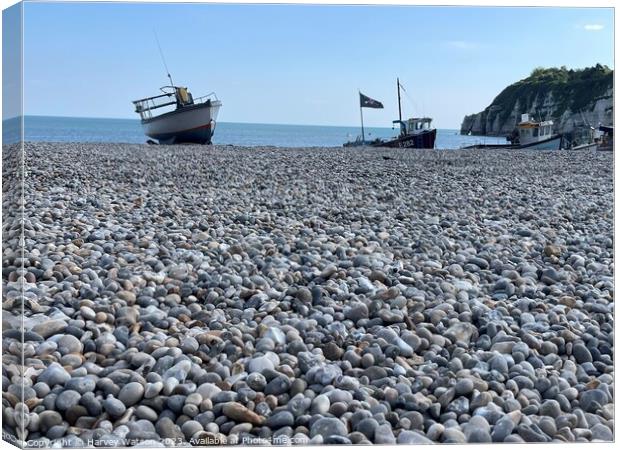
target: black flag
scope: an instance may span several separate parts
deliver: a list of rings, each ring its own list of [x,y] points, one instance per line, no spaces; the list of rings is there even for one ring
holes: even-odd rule
[[[367,96],[366,96],[360,92],[360,107],[373,108],[381,109],[383,108],[383,104],[382,103]]]

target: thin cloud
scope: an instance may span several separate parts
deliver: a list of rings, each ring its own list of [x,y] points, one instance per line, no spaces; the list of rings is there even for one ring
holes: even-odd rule
[[[583,24],[583,29],[587,31],[600,31],[604,29],[604,25],[600,24],[585,24],[584,26]]]

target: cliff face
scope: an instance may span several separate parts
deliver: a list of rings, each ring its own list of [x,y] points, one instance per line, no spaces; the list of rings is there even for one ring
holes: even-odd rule
[[[605,66],[597,66],[581,70],[569,70],[565,68],[537,69],[527,78],[511,85],[504,89],[485,110],[479,113],[465,116],[461,126],[461,134],[500,136],[510,135],[520,120],[523,113],[529,113],[538,120],[553,119],[556,132],[564,133],[572,131],[576,127],[587,125],[596,126],[600,123],[606,125],[613,125],[613,71]]]

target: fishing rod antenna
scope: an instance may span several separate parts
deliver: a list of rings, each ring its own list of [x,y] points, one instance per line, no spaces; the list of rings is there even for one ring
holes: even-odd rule
[[[155,29],[153,29],[153,31],[162,61],[168,78],[169,78],[171,84],[174,88],[174,83],[167,65],[158,37],[157,33]]]

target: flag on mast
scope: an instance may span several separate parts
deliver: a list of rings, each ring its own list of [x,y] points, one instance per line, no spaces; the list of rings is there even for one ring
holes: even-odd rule
[[[360,92],[359,94],[360,96],[360,107],[372,108],[381,109],[383,108],[383,104],[380,102],[369,97],[365,95]]]

